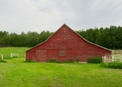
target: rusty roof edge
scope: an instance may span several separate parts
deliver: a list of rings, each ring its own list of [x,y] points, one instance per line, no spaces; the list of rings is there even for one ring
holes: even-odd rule
[[[43,42],[40,43],[32,47],[26,51],[26,52],[36,47],[38,47],[38,46],[43,44],[49,40],[54,34],[53,33],[50,37]]]
[[[75,31],[75,33],[85,41],[91,44],[104,49],[109,51],[113,51],[109,49],[99,45],[91,42],[87,40],[83,37],[77,33]],[[71,30],[73,31],[72,28]]]
[[[109,49],[99,45],[91,42],[87,40],[83,37],[73,30],[68,26],[65,24],[64,25],[66,26],[76,34],[80,37],[85,41],[91,44],[99,47],[109,51],[113,51]]]
[[[43,44],[49,40],[55,33],[59,31],[59,29],[62,29],[60,28],[64,26],[64,25],[68,27],[66,24],[64,24],[54,33],[47,39],[43,42],[36,45],[27,50],[26,51],[26,52],[34,48],[39,46],[39,45]]]
[[[70,29],[76,34],[80,37],[85,41],[91,44],[99,47],[109,51],[113,51],[109,49],[99,45],[91,42],[87,40],[76,32],[71,29],[70,27],[65,24],[69,29]]]
[[[74,31],[68,26],[65,24],[63,24],[58,30],[47,39],[43,42],[38,44],[31,48],[26,51],[26,52],[34,48],[39,46],[39,45],[43,44],[49,40],[55,33],[59,31],[60,28],[61,30],[61,27],[66,26],[76,34],[80,37],[85,41],[91,44],[104,49],[109,51],[113,51],[109,49],[99,45],[91,42],[87,40],[83,37]]]
[[[84,40],[89,43],[91,44],[99,47],[109,51],[113,51],[109,49],[99,45],[91,42],[87,40],[83,37],[76,33],[78,35]]]

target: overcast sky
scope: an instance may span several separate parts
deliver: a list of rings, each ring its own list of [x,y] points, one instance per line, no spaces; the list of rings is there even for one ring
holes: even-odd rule
[[[36,31],[40,33],[40,32],[46,30],[55,32],[53,31],[55,31],[61,27],[64,23],[66,24],[74,30],[78,30],[83,29],[85,30],[90,28],[99,27],[108,27],[111,25],[122,26],[122,0],[0,0],[0,31],[5,31],[19,33],[23,32],[27,33],[29,31]]]

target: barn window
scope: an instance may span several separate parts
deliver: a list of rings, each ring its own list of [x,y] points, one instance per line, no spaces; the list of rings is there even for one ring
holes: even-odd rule
[[[59,52],[59,56],[66,56],[66,50],[60,50]]]

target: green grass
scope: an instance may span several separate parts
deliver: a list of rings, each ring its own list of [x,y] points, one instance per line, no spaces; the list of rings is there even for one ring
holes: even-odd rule
[[[0,87],[122,87],[122,70],[120,69],[112,69],[100,67],[100,64],[90,64],[72,63],[34,63],[36,62],[28,63],[24,62],[24,58],[15,58],[11,59],[6,59],[4,60],[8,62],[6,63],[0,63]]]
[[[90,64],[72,63],[47,63],[25,62],[23,57],[19,58],[7,58],[3,60],[7,62],[7,63],[0,62],[0,87],[122,87],[122,69],[113,69],[101,67],[100,64]],[[26,53],[24,51],[29,48],[9,48],[11,51],[5,50],[1,50],[1,49],[5,49],[4,48],[0,48],[0,50],[0,52],[6,53],[6,55],[10,53],[12,50],[15,52],[21,53],[22,55]]]
[[[4,48],[0,48],[0,54],[3,54],[4,56],[4,58],[10,58],[11,53],[19,54],[19,57],[24,57],[25,55],[25,51],[29,49],[30,48],[24,47],[2,47]]]

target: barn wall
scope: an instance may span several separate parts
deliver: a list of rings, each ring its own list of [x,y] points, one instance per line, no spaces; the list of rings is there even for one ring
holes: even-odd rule
[[[72,30],[65,26],[62,26],[55,34],[44,43],[40,45],[36,46],[36,47],[28,51],[27,52],[26,58],[29,59],[29,58],[33,60],[44,62],[53,58],[63,61],[65,61],[71,59],[76,60],[80,60],[82,62],[86,62],[88,58],[95,56],[101,57],[105,55],[110,55],[111,53],[111,51],[107,50],[97,46],[90,43],[89,43],[83,39],[78,35],[72,31]]]

